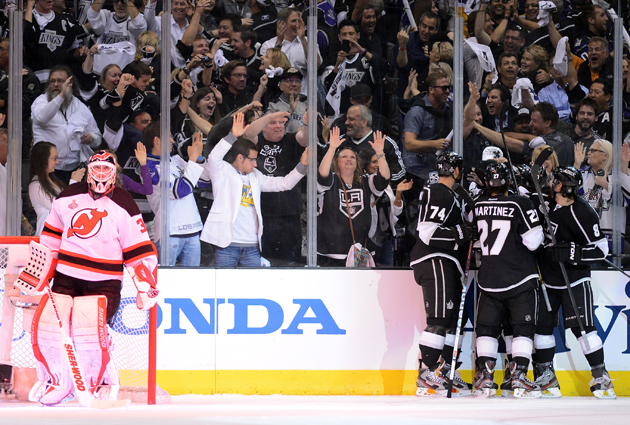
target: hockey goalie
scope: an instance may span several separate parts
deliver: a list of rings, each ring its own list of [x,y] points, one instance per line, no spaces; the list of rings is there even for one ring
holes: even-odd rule
[[[21,276],[22,289],[43,290],[52,277],[53,304],[47,294],[40,302],[32,324],[32,347],[36,359],[38,380],[29,393],[29,399],[48,406],[72,400],[76,392],[87,391],[96,399],[116,400],[119,387],[118,373],[110,355],[110,341],[107,324],[113,320],[120,303],[124,264],[131,271],[138,290],[137,307],[144,310],[151,308],[156,302],[155,276],[157,261],[155,248],[150,240],[139,210],[129,193],[116,186],[116,167],[113,156],[101,150],[90,158],[87,168],[87,182],[70,185],[54,201],[40,238],[41,246],[31,245],[31,252],[45,252],[32,264],[43,263],[44,267],[27,267]],[[83,382],[78,381],[69,368],[74,366],[76,361],[82,372]],[[62,340],[69,336],[74,343],[75,354],[69,351],[69,344],[62,348]]]

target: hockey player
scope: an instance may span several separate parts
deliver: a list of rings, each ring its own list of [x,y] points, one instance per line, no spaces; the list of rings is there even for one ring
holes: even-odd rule
[[[473,221],[479,229],[481,249],[481,263],[478,274],[479,291],[475,333],[477,357],[473,390],[476,395],[494,396],[498,387],[493,381],[502,322],[509,319],[512,329],[512,359],[510,363],[511,388],[515,397],[534,398],[541,396],[540,388],[527,379],[527,370],[531,357],[535,329],[538,275],[534,251],[542,244],[543,232],[533,203],[527,198],[516,195],[508,195],[509,171],[507,164],[501,163],[488,166],[486,173],[486,181],[490,197],[476,202],[473,211]]]
[[[544,250],[544,255],[538,256],[542,278],[548,289],[548,296],[552,311],[541,308],[534,343],[536,351],[534,358],[534,374],[537,382],[543,389],[546,397],[561,397],[560,388],[554,372],[553,363],[555,348],[554,328],[557,324],[559,309],[562,305],[565,329],[569,327],[578,340],[590,366],[593,378],[589,385],[594,396],[598,398],[616,398],[613,385],[604,364],[604,355],[603,344],[596,331],[591,283],[591,264],[605,258],[608,253],[608,243],[600,228],[598,215],[588,203],[577,195],[577,191],[582,185],[581,173],[573,167],[560,166],[554,170],[550,191],[557,205],[549,214],[556,239],[556,246],[547,246]],[[560,267],[559,262],[564,263],[578,311],[573,308]],[[576,315],[578,315],[583,324],[586,335],[581,335]]]
[[[450,372],[458,314],[457,306],[461,297],[463,273],[459,251],[469,241],[472,234],[463,224],[462,199],[453,190],[454,185],[462,179],[463,159],[458,153],[449,152],[439,156],[436,163],[439,176],[438,182],[425,187],[420,196],[419,219],[417,227],[418,239],[411,253],[411,264],[416,282],[422,286],[427,320],[427,326],[421,334],[420,340],[421,362],[427,367],[419,369],[416,396],[443,396],[447,394],[446,385]],[[470,390],[457,371],[453,384],[452,395],[457,396],[470,395]]]
[[[119,382],[117,372],[109,351],[110,345],[106,322],[110,323],[120,304],[124,263],[128,267],[144,266],[155,273],[157,258],[154,246],[150,241],[138,207],[128,192],[115,186],[116,168],[113,156],[101,150],[90,158],[87,169],[87,182],[70,185],[54,200],[40,239],[41,244],[49,248],[57,259],[52,289],[55,303],[65,331],[74,338],[78,362],[84,374],[88,389],[97,398],[116,400]],[[37,364],[38,380],[29,394],[29,399],[47,405],[52,405],[73,399],[73,383],[65,354],[61,344],[62,337],[56,316],[48,296],[43,296],[34,317],[32,328],[32,345]],[[150,309],[158,300],[140,292],[137,302],[138,309]]]

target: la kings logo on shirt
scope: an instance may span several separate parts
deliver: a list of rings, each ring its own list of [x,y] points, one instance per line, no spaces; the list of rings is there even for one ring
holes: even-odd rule
[[[276,146],[264,145],[260,152],[260,155],[265,157],[263,166],[266,171],[271,174],[275,172],[277,168],[276,156],[280,154],[282,150],[280,146]]]
[[[130,39],[129,35],[125,35],[121,32],[112,31],[107,34],[103,35],[103,39],[100,44],[114,44],[120,42],[127,41],[131,40]]]
[[[343,189],[339,189],[339,208],[342,213],[347,217],[350,210],[351,218],[354,218],[363,211],[364,207],[363,190],[361,189],[350,189],[346,191],[348,198],[347,204],[345,198]]]
[[[65,37],[64,35],[57,35],[55,30],[46,30],[40,34],[39,44],[45,44],[51,52],[54,51],[63,44]]]

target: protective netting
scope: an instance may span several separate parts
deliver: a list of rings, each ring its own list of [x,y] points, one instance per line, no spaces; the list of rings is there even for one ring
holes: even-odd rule
[[[133,391],[146,391],[148,384],[148,370],[149,350],[148,346],[149,318],[148,312],[138,310],[135,305],[136,290],[129,274],[125,270],[121,300],[121,304],[110,332],[113,341],[112,348],[112,355],[119,372],[122,390]],[[35,364],[30,341],[31,336],[28,316],[29,312],[34,312],[36,304],[25,302],[13,302],[19,306],[14,308],[5,301],[5,274],[8,264],[9,251],[19,249],[21,244],[6,244],[0,237],[0,332],[3,326],[10,326],[10,319],[7,324],[4,309],[14,309],[14,315],[12,344],[10,358],[6,359],[15,367],[35,368]],[[25,238],[25,242],[21,245],[21,249],[28,245],[29,240]],[[26,330],[22,328],[25,321],[27,323]]]

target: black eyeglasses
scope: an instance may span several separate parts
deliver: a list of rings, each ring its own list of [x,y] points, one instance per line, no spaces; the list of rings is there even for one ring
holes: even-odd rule
[[[453,88],[449,85],[443,85],[441,86],[431,86],[434,88],[439,88],[445,91],[447,90],[451,90]]]
[[[251,162],[255,162],[257,161],[257,157],[253,158],[249,157],[244,157],[247,159],[251,161]]]
[[[590,150],[589,148],[587,152],[593,152],[606,153],[606,152],[602,150],[594,149],[591,148]]]

